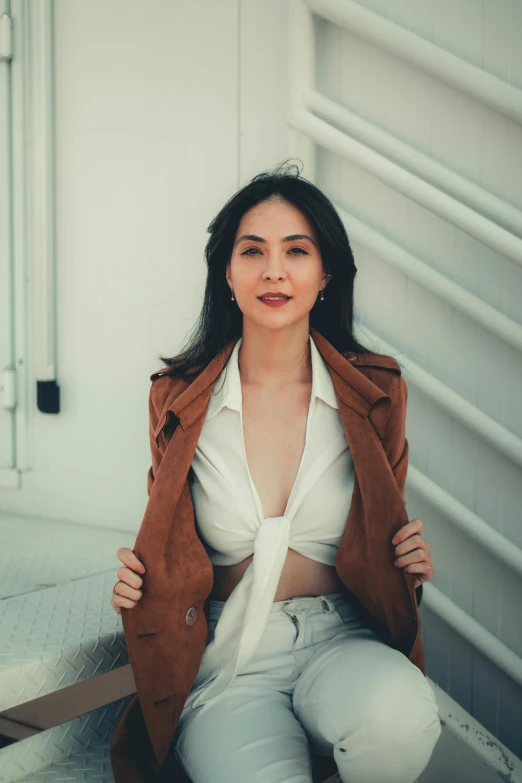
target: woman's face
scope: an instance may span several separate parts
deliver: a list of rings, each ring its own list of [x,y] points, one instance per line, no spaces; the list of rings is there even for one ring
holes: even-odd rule
[[[278,199],[260,203],[248,211],[242,218],[237,231],[231,257],[226,274],[229,287],[233,290],[236,301],[245,318],[264,328],[275,328],[287,327],[309,317],[309,312],[317,300],[320,289],[324,288],[329,279],[324,272],[316,235],[310,223],[296,207]],[[292,297],[284,303],[273,305],[265,304],[260,297],[274,291]]]

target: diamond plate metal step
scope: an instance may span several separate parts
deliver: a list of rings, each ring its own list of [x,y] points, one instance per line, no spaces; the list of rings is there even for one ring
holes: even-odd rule
[[[27,517],[0,512],[0,600],[43,589],[112,569],[116,580],[116,570],[122,565],[116,555],[118,548],[123,546],[134,547],[135,537],[132,533],[104,529],[91,526],[35,517]]]
[[[19,705],[128,663],[128,657],[120,614],[116,614],[110,605],[113,584],[117,580],[116,571],[121,564],[115,553],[120,546],[134,546],[135,535],[58,521],[4,514],[0,516],[0,611],[0,714]]]
[[[23,783],[114,783],[114,779],[112,774],[109,755],[109,745],[105,746],[94,747],[46,770],[37,773],[33,776],[23,781]]]
[[[89,781],[89,783],[113,783],[109,754],[109,746],[116,726],[122,714],[133,696],[131,695],[22,741],[14,743],[0,750],[0,783],[51,783]]]
[[[116,614],[109,604],[120,561],[115,557],[118,547],[134,545],[135,535],[57,521],[3,514],[0,518],[0,571],[2,575],[0,593],[0,712],[7,722],[21,720],[21,727],[46,725],[37,718],[27,718],[21,706],[50,694],[58,695],[61,690],[126,665],[129,661],[120,614]],[[34,775],[40,775],[52,767],[53,781],[65,771],[69,760],[79,775],[87,757],[98,760],[95,766],[112,781],[109,762],[104,760],[116,725],[131,695],[0,749],[0,783],[16,783]]]
[[[0,625],[2,632],[0,651],[0,712],[4,712],[16,706],[128,663],[129,659],[120,616],[110,607],[110,598],[115,578],[115,570],[108,571],[54,587],[28,593],[0,601]]]

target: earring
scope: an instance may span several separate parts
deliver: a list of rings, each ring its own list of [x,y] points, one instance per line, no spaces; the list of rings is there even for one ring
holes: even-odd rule
[[[324,301],[324,289],[320,289],[320,298],[319,296],[320,301]],[[332,274],[326,274],[326,277],[331,278],[332,278]]]
[[[233,289],[231,289],[231,301],[235,301],[235,299]]]

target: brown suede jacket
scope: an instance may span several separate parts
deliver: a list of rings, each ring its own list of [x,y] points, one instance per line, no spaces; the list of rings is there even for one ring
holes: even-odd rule
[[[147,478],[149,498],[133,551],[146,568],[142,597],[134,609],[122,609],[122,622],[137,691],[117,725],[111,744],[111,762],[115,783],[151,783],[168,779],[169,783],[187,783],[187,778],[168,751],[178,720],[198,670],[207,639],[208,600],[213,586],[213,566],[197,533],[188,475],[215,380],[227,361],[237,340],[232,340],[191,383],[166,375],[164,369],[153,374],[149,400],[152,464]],[[347,523],[336,560],[337,573],[369,624],[388,645],[404,653],[425,675],[425,666],[418,609],[423,589],[412,587],[417,576],[393,565],[395,554],[391,540],[400,528],[409,521],[403,494],[408,464],[408,442],[405,435],[407,387],[397,360],[383,354],[342,354],[313,327],[309,330],[330,372],[354,466],[354,489]]]

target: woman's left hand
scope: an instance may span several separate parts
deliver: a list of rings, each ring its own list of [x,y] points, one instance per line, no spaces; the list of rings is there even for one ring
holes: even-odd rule
[[[421,536],[422,526],[422,521],[418,519],[413,519],[403,526],[397,533],[392,540],[397,558],[393,564],[398,567],[404,567],[408,571],[419,575],[414,584],[414,589],[434,577],[433,560],[428,542]]]

